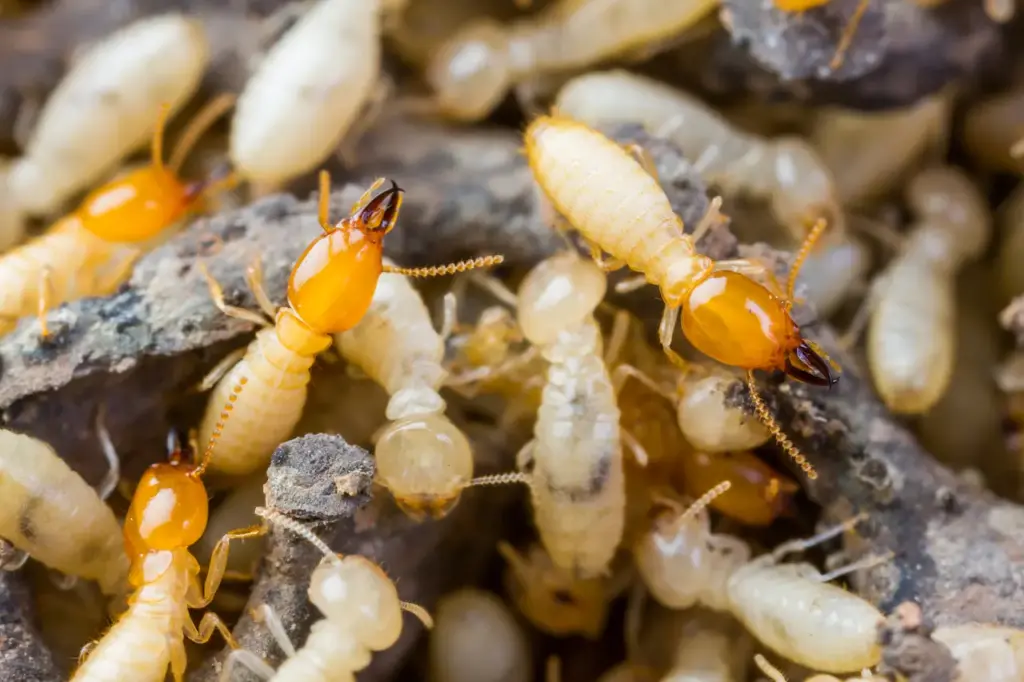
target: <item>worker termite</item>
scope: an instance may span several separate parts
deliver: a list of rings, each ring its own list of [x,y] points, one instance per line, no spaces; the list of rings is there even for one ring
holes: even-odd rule
[[[247,279],[264,314],[274,320],[273,326],[264,315],[226,304],[221,286],[201,263],[214,304],[225,314],[263,326],[240,360],[231,365],[220,364],[203,382],[207,386],[218,380],[200,428],[200,439],[207,440],[217,427],[218,413],[214,407],[224,401],[241,378],[251,382],[250,390],[235,404],[235,417],[221,435],[220,447],[210,466],[216,473],[237,476],[264,469],[275,447],[288,438],[301,414],[314,359],[332,344],[332,335],[354,328],[369,309],[380,275],[387,272],[422,277],[450,274],[493,264],[498,258],[487,257],[439,266],[419,268],[404,268],[383,264],[383,239],[397,221],[404,192],[395,184],[374,198],[371,194],[385,182],[381,178],[354,204],[349,215],[333,226],[328,220],[330,193],[329,175],[325,171],[320,174],[319,224],[324,233],[313,240],[296,262],[289,277],[286,306],[276,309],[264,290],[258,261],[250,268]]]
[[[120,528],[112,511],[103,501],[117,484],[116,460],[112,461],[112,473],[96,491],[92,488],[58,456],[48,444],[26,435],[0,430],[0,521],[0,536],[27,555],[64,574],[97,581],[104,594],[115,596],[122,592],[128,575],[128,561],[120,541]]]
[[[771,291],[743,273],[765,272],[764,266],[748,260],[718,261],[697,253],[693,243],[718,218],[715,203],[691,237],[683,232],[683,226],[651,172],[610,139],[583,124],[565,118],[539,117],[528,126],[525,135],[526,154],[534,177],[558,213],[585,238],[595,259],[607,270],[627,266],[643,275],[619,284],[620,292],[650,283],[659,287],[665,306],[659,330],[660,343],[668,358],[683,367],[687,365],[670,347],[678,320],[687,339],[698,350],[721,363],[747,369],[747,381],[757,413],[784,449],[811,478],[816,475],[811,465],[782,432],[757,392],[753,376],[754,369],[781,370],[800,381],[828,387],[837,381],[829,362],[814,344],[805,340],[790,314],[796,277],[803,261],[826,225],[821,219],[809,233],[791,268],[787,295]],[[611,255],[606,261],[601,252]]]
[[[21,317],[38,314],[44,337],[48,332],[44,316],[49,308],[74,299],[112,294],[129,276],[138,257],[166,237],[169,230],[207,194],[232,179],[184,183],[176,175],[193,144],[206,129],[233,104],[233,97],[225,95],[215,99],[195,117],[176,145],[167,164],[163,160],[163,127],[167,111],[160,115],[153,138],[150,164],[114,179],[90,193],[74,212],[58,220],[46,233],[0,257],[0,329],[9,331]]]
[[[596,62],[633,54],[649,53],[663,46],[715,9],[719,0],[684,0],[667,4],[654,0],[643,0],[631,2],[594,0],[572,1],[562,0],[538,16],[503,25],[487,19],[472,22],[463,27],[438,50],[426,71],[426,78],[435,93],[437,106],[443,114],[459,120],[474,121],[486,117],[501,101],[511,86],[543,74],[578,70]]]
[[[860,516],[811,538],[784,543],[769,554],[750,560],[750,547],[737,537],[711,533],[706,507],[712,498],[730,489],[728,480],[716,486],[687,509],[671,509],[656,516],[651,531],[634,549],[637,566],[646,586],[660,603],[677,610],[699,604],[733,614],[758,640],[784,657],[811,668],[832,672],[844,672],[873,666],[879,662],[882,651],[876,641],[876,628],[885,619],[875,607],[859,597],[826,582],[834,577],[879,562],[874,556],[824,576],[809,564],[779,564],[784,556],[825,541],[856,525]]]
[[[240,175],[256,184],[261,193],[280,186],[320,165],[338,146],[380,84],[380,16],[383,0],[320,0],[272,47],[243,89],[232,124],[229,153],[233,165]]]
[[[773,682],[787,682],[786,677],[760,654],[755,654],[754,661],[763,674],[767,676]],[[889,678],[873,675],[869,677],[863,674],[856,677],[847,678],[845,682],[887,682]],[[806,682],[844,682],[844,681],[832,675],[822,674],[814,674],[803,681]],[[994,679],[989,682],[996,682]]]
[[[445,351],[444,336],[435,331],[428,311],[420,295],[405,276],[395,273],[382,274],[366,314],[352,329],[335,335],[335,342],[342,355],[385,389],[391,397],[385,413],[389,423],[375,441],[376,479],[392,492],[398,505],[413,518],[441,518],[453,508],[473,475],[473,454],[467,437],[445,415],[446,403],[438,392],[447,375],[443,365]],[[452,305],[447,310],[446,330],[451,328]],[[386,267],[396,267],[385,258]]]
[[[48,99],[22,157],[11,167],[9,182],[20,208],[32,215],[43,215],[57,210],[62,202],[111,171],[119,160],[142,144],[158,124],[156,114],[164,103],[172,114],[189,99],[198,87],[209,60],[209,44],[199,21],[177,14],[168,14],[138,21],[113,34],[91,48],[72,68]]]
[[[323,552],[324,557],[313,572],[308,592],[310,600],[324,616],[313,624],[304,646],[296,651],[276,613],[268,606],[264,606],[261,613],[275,639],[288,657],[276,671],[256,655],[243,649],[235,649],[225,663],[221,678],[228,681],[234,664],[241,664],[263,679],[279,682],[327,682],[331,680],[355,680],[354,674],[369,665],[373,651],[382,651],[394,645],[402,632],[402,610],[410,612],[428,628],[434,626],[431,617],[422,607],[400,600],[395,585],[378,565],[359,555],[344,556],[336,554],[308,528],[273,509],[257,508],[256,513],[268,521],[298,534]]]
[[[436,608],[434,628],[430,635],[430,673],[428,679],[434,682],[529,682],[532,678],[532,661],[531,650],[522,627],[499,597],[491,593],[474,589],[462,589],[442,597]]]
[[[210,438],[198,463],[184,461],[181,450],[175,446],[166,463],[154,463],[143,475],[135,491],[123,528],[124,546],[131,563],[129,579],[135,590],[130,599],[128,609],[85,657],[72,678],[72,682],[106,682],[125,679],[141,682],[158,682],[164,680],[169,666],[175,682],[182,682],[186,664],[186,655],[182,634],[199,644],[207,641],[217,629],[232,647],[238,646],[226,625],[212,612],[205,613],[197,627],[187,610],[207,607],[217,590],[224,573],[231,541],[258,536],[265,531],[259,526],[231,531],[223,536],[213,552],[204,584],[199,583],[200,565],[187,549],[203,535],[208,517],[208,494],[201,478],[208,467],[220,433],[230,416],[245,383],[243,379],[234,386],[219,415],[218,427]]]
[[[591,73],[574,78],[560,90],[554,106],[559,113],[593,126],[621,122],[639,122],[656,134],[664,135],[679,147],[705,180],[728,194],[744,194],[769,200],[777,221],[800,239],[805,236],[807,228],[819,217],[828,221],[834,234],[841,234],[843,216],[837,200],[830,170],[807,142],[795,135],[769,139],[746,133],[736,128],[710,107],[689,95],[646,77],[618,70]]]
[[[991,230],[991,217],[985,198],[962,173],[950,167],[935,167],[919,173],[906,188],[907,202],[918,217],[904,249],[881,276],[870,296],[871,317],[869,322],[867,348],[869,365],[879,395],[892,411],[905,414],[918,414],[926,411],[938,401],[948,386],[953,369],[955,317],[955,273],[965,261],[979,257],[988,242]]]

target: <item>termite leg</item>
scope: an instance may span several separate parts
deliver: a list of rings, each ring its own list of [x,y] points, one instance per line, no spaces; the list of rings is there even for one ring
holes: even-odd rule
[[[743,258],[715,261],[714,270],[735,272],[757,280],[763,279],[768,289],[779,298],[785,298],[785,293],[772,268],[759,259]]]
[[[123,282],[129,278],[138,260],[141,258],[142,251],[133,253],[122,263],[104,278],[97,280],[96,285],[96,290],[100,292],[113,293]]]
[[[614,317],[612,329],[604,355],[604,361],[606,366],[610,367],[616,362],[621,354],[630,330],[631,319],[628,312],[624,310],[617,310]]]
[[[202,594],[198,594],[198,583],[192,583],[186,595],[186,601],[190,608],[204,608],[211,602],[219,586],[225,572],[230,542],[234,540],[240,540],[258,537],[264,535],[267,531],[266,525],[255,525],[246,528],[234,530],[227,533],[218,541],[212,553]]]
[[[50,334],[46,318],[53,299],[52,273],[51,269],[48,265],[44,265],[40,271],[39,294],[37,311],[37,315],[40,326],[40,337],[44,339],[48,338]]]
[[[754,659],[755,663],[763,674],[769,678],[773,682],[787,682],[787,681],[783,674],[775,667],[771,664],[760,654],[755,654]]]
[[[539,208],[540,218],[542,222],[550,226],[563,241],[568,251],[572,253],[577,253],[577,247],[569,236],[573,229],[572,225],[560,214],[556,210],[550,200],[541,193],[539,200]]]
[[[243,347],[233,351],[216,364],[203,378],[195,387],[196,392],[204,393],[212,389],[244,356],[247,349]]]
[[[270,322],[261,314],[236,306],[228,305],[225,301],[222,287],[209,271],[204,262],[200,261],[197,266],[207,282],[212,301],[219,310],[228,316],[247,321],[262,327],[270,326]]]
[[[627,278],[615,284],[614,289],[616,293],[623,294],[627,294],[632,292],[638,290],[648,283],[645,275],[638,275],[638,276]]]
[[[841,67],[848,49],[858,28],[864,13],[870,4],[870,0],[860,0],[860,1],[843,32],[835,54],[828,67],[834,71]]]
[[[215,631],[219,631],[230,648],[239,649],[239,644],[232,634],[229,627],[223,622],[217,614],[210,612],[205,612],[197,627],[192,621],[190,617],[185,618],[184,627],[185,634],[190,640],[199,644],[207,643]]]
[[[182,682],[187,665],[187,655],[184,647],[184,643],[177,638],[172,639],[174,640],[169,641],[170,667],[174,682]],[[190,621],[189,617],[185,618]]]
[[[443,298],[443,314],[441,327],[439,331],[439,335],[442,343],[446,342],[457,326],[457,299],[456,294],[449,292]]]
[[[517,453],[515,459],[516,466],[518,470],[523,471],[531,469],[533,465],[534,457],[534,451],[536,444],[536,440],[529,440]]]
[[[626,364],[620,364],[611,373],[612,382],[616,395],[620,393],[629,378],[634,378],[646,387],[652,391],[675,403],[679,399],[674,391],[668,390],[647,374],[632,365]]]
[[[584,241],[588,248],[591,257],[600,269],[606,272],[613,272],[625,266],[625,262],[621,259],[615,258],[610,256],[606,257],[603,253],[601,247],[584,236]]]
[[[642,467],[646,468],[649,463],[649,455],[643,446],[629,430],[620,427],[620,436],[624,445],[630,450],[635,461]]]
[[[630,154],[648,174],[656,180],[660,179],[656,165],[652,156],[648,150],[635,142],[622,145],[626,152]]]
[[[95,427],[100,446],[108,464],[108,471],[97,487],[96,491],[101,500],[105,501],[116,488],[120,479],[120,463],[118,454],[105,424],[105,404],[101,403],[97,411],[95,422]]]
[[[721,196],[717,196],[712,198],[706,211],[690,236],[691,239],[694,244],[698,243],[710,230],[722,223],[725,219],[720,210],[723,201]]]
[[[418,604],[405,601],[400,601],[400,608],[404,611],[416,617],[423,625],[428,630],[433,629],[434,625],[434,620],[426,609]]]
[[[242,666],[258,677],[264,680],[270,680],[274,677],[275,673],[274,669],[258,656],[252,652],[242,648],[238,648],[231,651],[225,661],[219,678],[219,682],[229,682],[233,679],[232,674],[235,665],[237,664]]]
[[[671,344],[678,321],[679,313],[679,308],[666,305],[662,318],[659,324],[659,338],[663,351],[669,360],[676,368],[686,371],[690,365],[680,355],[671,348]]]
[[[815,535],[805,538],[791,540],[781,544],[770,553],[753,560],[765,565],[775,564],[782,560],[786,555],[804,551],[832,539],[853,528],[867,517],[867,513],[860,513]]]
[[[259,306],[268,317],[272,319],[276,316],[277,308],[268,295],[263,284],[263,278],[262,263],[258,254],[253,260],[247,269],[246,274],[246,280]]]
[[[272,607],[268,604],[264,603],[252,612],[253,620],[258,623],[263,623],[267,628],[271,635],[282,651],[289,657],[295,656],[297,652],[280,618]]]
[[[819,580],[822,582],[828,582],[844,575],[861,570],[865,570],[889,561],[893,558],[894,554],[892,551],[881,554],[872,554],[820,576]]]
[[[518,299],[515,293],[510,290],[504,283],[492,276],[473,273],[468,276],[470,281],[485,290],[500,302],[516,310],[518,303]]]

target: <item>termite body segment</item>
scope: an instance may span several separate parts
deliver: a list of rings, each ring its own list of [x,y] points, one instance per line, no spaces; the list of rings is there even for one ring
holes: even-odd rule
[[[651,79],[621,70],[583,74],[563,86],[553,106],[559,113],[593,126],[624,122],[640,122],[653,134],[662,134],[676,144],[705,180],[728,194],[742,194],[769,200],[776,219],[800,241],[817,218],[824,218],[831,224],[830,233],[835,236],[841,235],[843,218],[829,169],[810,145],[799,137],[763,138],[738,129],[712,109],[695,98]]]
[[[266,188],[279,186],[315,168],[334,152],[379,84],[381,52],[380,47],[380,0],[319,0],[269,51],[242,91],[232,126],[229,151],[232,164],[243,177]]]
[[[991,216],[985,199],[969,180],[958,171],[948,167],[937,167],[922,172],[907,186],[907,199],[918,218],[905,247],[882,276],[872,297],[873,307],[869,324],[867,345],[869,365],[879,394],[890,409],[897,413],[918,414],[926,411],[939,400],[947,388],[952,374],[955,345],[955,276],[958,268],[968,261],[979,257],[987,244],[991,231]]]
[[[113,596],[123,592],[128,574],[128,562],[120,538],[120,528],[114,514],[97,493],[45,443],[27,436],[0,429],[0,536],[45,565],[66,574],[97,581],[105,594]]]
[[[470,122],[484,118],[502,101],[510,87],[531,77],[550,73],[580,70],[595,63],[659,48],[713,11],[719,4],[718,0],[684,0],[680,2],[664,3],[657,0],[563,0],[538,16],[505,25],[486,19],[467,24],[439,49],[427,69],[426,78],[434,90],[440,110],[449,117]]]
[[[400,507],[413,518],[442,517],[454,507],[473,474],[473,457],[470,445],[464,434],[445,415],[446,403],[438,392],[447,375],[443,365],[445,350],[444,338],[435,330],[429,313],[420,295],[405,275],[388,273],[381,276],[367,313],[355,327],[336,336],[335,341],[342,355],[385,389],[391,397],[385,413],[390,422],[376,440],[375,453],[378,481],[391,491]]]
[[[62,202],[112,171],[119,160],[142,144],[152,135],[161,105],[166,105],[174,113],[195,93],[209,60],[209,45],[199,21],[176,14],[168,14],[142,20],[128,26],[95,45],[72,68],[48,99],[22,157],[12,166],[10,178],[11,188],[21,208],[32,215],[44,215],[57,210]]]

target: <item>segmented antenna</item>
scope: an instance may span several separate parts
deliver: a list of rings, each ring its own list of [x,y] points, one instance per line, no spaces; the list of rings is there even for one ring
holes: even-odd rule
[[[204,451],[200,464],[188,474],[193,478],[197,478],[203,475],[209,466],[216,443],[221,435],[224,427],[230,417],[232,411],[240,393],[248,380],[247,377],[241,377],[238,382],[233,388],[215,426]]]
[[[408,268],[396,266],[387,266],[383,271],[413,277],[430,277],[450,275],[476,269],[489,267],[501,264],[504,260],[504,255],[491,255],[438,266]]]
[[[504,473],[479,477],[472,479],[465,487],[472,487],[494,485],[503,485],[521,483],[531,485],[531,479],[529,475],[521,473]]]
[[[708,507],[713,500],[728,491],[731,487],[731,481],[725,480],[710,489],[688,507],[677,519],[677,523],[681,524],[687,521]]]
[[[752,371],[747,372],[747,384],[755,410],[759,418],[789,457],[796,463],[810,480],[817,480],[817,474],[814,468],[785,434],[774,417],[770,412],[758,392]]]
[[[823,218],[818,218],[813,227],[806,237],[790,268],[787,286],[787,297],[785,303],[787,311],[791,309],[794,301],[796,284],[799,273],[804,263],[822,234],[828,225],[827,221]]]
[[[302,537],[321,551],[327,557],[336,563],[341,564],[338,556],[329,546],[307,527],[276,510],[261,507],[257,507],[253,512],[272,523],[283,527]]]

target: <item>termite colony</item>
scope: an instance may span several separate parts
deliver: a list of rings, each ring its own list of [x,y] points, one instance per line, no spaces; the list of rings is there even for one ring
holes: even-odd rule
[[[990,93],[954,80],[909,99],[853,81],[762,84],[774,76],[761,70],[730,93],[745,41],[724,47],[738,6],[734,0],[316,0],[281,5],[260,20],[229,6],[143,17],[112,9],[111,34],[77,37],[51,56],[68,57],[62,80],[35,86],[28,64],[85,21],[66,4],[0,0],[0,565],[0,678],[100,681],[429,679],[433,682],[907,680],[890,629],[901,612],[885,590],[923,598],[926,642],[949,659],[943,680],[1024,682],[1024,620],[964,618],[935,606],[929,538],[940,521],[884,528],[923,507],[961,515],[965,491],[988,485],[1009,500],[989,514],[993,526],[1020,527],[1010,502],[1024,500],[1024,346],[1013,352],[1000,325],[1024,337],[1024,189],[1012,183],[1024,169],[1024,83]],[[883,0],[757,0],[782,32],[763,37],[777,46],[806,33],[834,70],[872,40],[902,45],[863,18]],[[1011,0],[891,0],[892,13],[934,19],[971,12],[958,31],[1018,32]],[[305,470],[283,456],[300,435],[338,433],[368,465],[343,475]],[[899,469],[904,426],[957,474],[920,476],[946,482],[926,501],[901,499],[917,472]],[[344,522],[323,523],[310,499],[348,505]],[[39,633],[14,598],[22,578],[32,587]],[[968,558],[964,585],[991,587]],[[859,409],[872,414],[867,434],[852,434]],[[38,664],[19,639],[55,672],[23,672]],[[117,347],[107,368],[96,339]],[[166,458],[152,448],[169,425]]]

